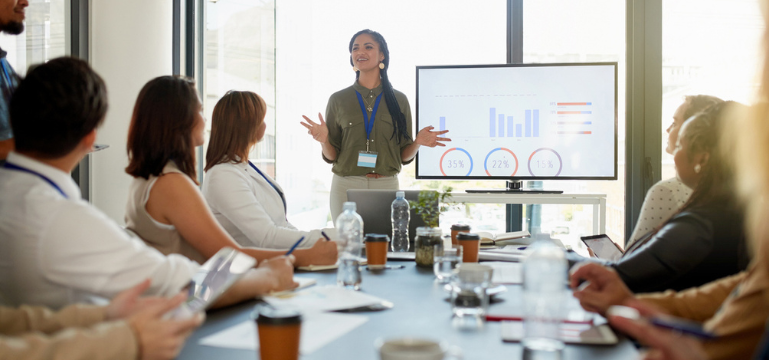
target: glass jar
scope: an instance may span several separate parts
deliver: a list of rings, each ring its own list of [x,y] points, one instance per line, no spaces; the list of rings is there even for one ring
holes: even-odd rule
[[[440,228],[422,227],[418,227],[416,230],[415,245],[415,259],[417,266],[432,268],[434,259],[434,245],[443,245],[443,241],[441,237],[442,233]]]

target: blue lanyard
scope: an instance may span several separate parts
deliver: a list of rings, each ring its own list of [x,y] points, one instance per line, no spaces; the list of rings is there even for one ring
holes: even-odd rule
[[[8,169],[15,170],[28,173],[37,176],[48,183],[54,188],[66,199],[68,199],[68,197],[63,191],[57,184],[47,177],[37,172],[17,165],[7,162],[2,166]]]
[[[249,165],[267,181],[279,195],[283,203],[284,207],[284,214],[285,214],[287,210],[286,201],[284,197],[284,195],[278,188],[278,187],[269,180],[254,164],[249,161],[248,160]]]
[[[13,87],[9,73],[6,65],[7,61],[6,58],[2,58],[1,60],[0,58],[0,67],[2,67],[3,73],[5,77],[6,82],[8,85],[8,87]]]
[[[382,93],[379,94],[376,99],[371,116],[370,121],[369,120],[368,114],[363,101],[361,94],[356,90],[356,94],[364,117],[367,140],[369,140],[371,132],[373,129],[373,125],[380,101],[382,97]]]

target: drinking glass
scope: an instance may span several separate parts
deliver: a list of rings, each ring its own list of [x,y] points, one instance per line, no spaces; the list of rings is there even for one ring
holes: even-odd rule
[[[469,317],[477,319],[475,320],[483,321],[488,307],[489,298],[486,290],[490,285],[493,269],[489,266],[472,263],[464,263],[459,266],[459,270],[456,276],[452,277],[451,284],[452,291],[451,296],[451,302],[453,315],[458,318]]]
[[[445,249],[443,245],[435,245],[434,248],[434,266],[433,264],[434,273],[439,283],[443,284],[448,283],[457,272],[458,266],[462,261],[462,249],[460,245],[455,248],[449,249]]]

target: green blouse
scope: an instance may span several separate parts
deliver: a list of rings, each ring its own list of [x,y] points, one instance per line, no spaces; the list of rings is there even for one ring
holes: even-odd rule
[[[325,118],[329,133],[328,138],[329,143],[336,149],[337,157],[335,161],[331,161],[323,157],[326,162],[333,164],[332,172],[340,176],[359,176],[371,173],[389,176],[398,175],[402,166],[410,162],[403,162],[401,156],[401,150],[412,143],[411,139],[401,138],[398,144],[397,137],[393,137],[393,121],[383,95],[375,117],[369,150],[377,153],[376,168],[358,167],[358,152],[366,150],[366,131],[362,112],[355,92],[358,91],[364,99],[364,103],[373,105],[377,97],[382,91],[382,85],[372,89],[368,89],[362,86],[356,81],[353,85],[331,95],[328,102]],[[395,96],[402,112],[405,116],[408,134],[413,138],[411,127],[412,123],[410,108],[408,100],[404,94],[395,90]]]

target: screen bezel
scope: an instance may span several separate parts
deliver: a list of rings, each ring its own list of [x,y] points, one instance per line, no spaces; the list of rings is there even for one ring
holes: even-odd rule
[[[592,62],[570,63],[547,63],[525,64],[490,64],[468,65],[442,65],[416,66],[416,131],[418,132],[421,128],[419,120],[419,78],[420,70],[443,69],[489,68],[530,67],[554,67],[577,66],[614,66],[614,119],[614,172],[613,176],[600,176],[596,177],[592,176],[444,176],[420,175],[419,158],[419,153],[417,153],[415,161],[415,178],[427,180],[509,180],[513,181],[522,180],[618,180],[618,76],[618,62],[614,62]],[[452,146],[448,142],[447,146]],[[450,137],[450,133],[446,136]]]

